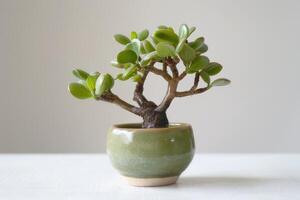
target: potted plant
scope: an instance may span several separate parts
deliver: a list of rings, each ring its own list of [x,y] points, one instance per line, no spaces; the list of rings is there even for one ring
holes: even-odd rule
[[[90,74],[80,69],[74,69],[73,74],[80,80],[69,84],[69,91],[75,97],[81,99],[93,98],[97,100],[115,104],[132,113],[139,116],[143,119],[142,123],[114,125],[108,132],[107,141],[107,152],[113,165],[130,184],[137,186],[155,186],[175,183],[178,177],[186,168],[192,160],[194,153],[194,140],[191,125],[184,123],[169,123],[166,112],[174,99],[203,93],[216,86],[224,86],[230,83],[229,79],[221,78],[211,81],[211,77],[217,74],[222,70],[222,66],[218,63],[210,61],[208,57],[203,55],[208,49],[203,37],[199,37],[192,41],[188,40],[196,28],[182,24],[177,34],[172,27],[159,26],[148,40],[149,30],[144,30],[138,33],[133,31],[129,37],[119,34],[114,36],[115,40],[124,46],[118,54],[115,60],[111,64],[123,71],[114,77],[110,74],[95,72]],[[151,73],[159,76],[168,83],[166,95],[158,105],[144,96],[143,92],[146,79]],[[134,81],[136,86],[132,96],[137,105],[130,104],[111,91],[115,81]],[[194,76],[194,81],[190,89],[185,91],[177,91],[178,84],[188,76]],[[206,86],[202,87],[198,86],[201,79]]]

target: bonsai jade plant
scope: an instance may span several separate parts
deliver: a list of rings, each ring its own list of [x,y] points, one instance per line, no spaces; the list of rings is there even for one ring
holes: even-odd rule
[[[208,49],[203,37],[198,37],[193,40],[189,39],[196,28],[182,24],[177,34],[173,28],[165,26],[159,26],[149,40],[149,31],[146,29],[140,32],[131,32],[130,37],[120,34],[114,35],[114,39],[123,46],[122,50],[116,55],[116,60],[111,62],[111,65],[122,70],[115,77],[107,73],[103,73],[95,72],[90,74],[80,69],[73,70],[73,73],[80,81],[69,84],[69,90],[72,95],[80,99],[84,99],[93,98],[97,100],[113,103],[130,112],[143,118],[142,128],[157,128],[168,127],[169,123],[166,112],[174,98],[180,98],[203,93],[216,86],[224,86],[230,83],[229,79],[221,78],[211,81],[211,77],[216,75],[223,69],[220,63],[210,61],[208,57],[203,55]],[[160,76],[168,83],[168,86],[166,94],[162,101],[158,104],[146,98],[143,93],[145,81],[150,73]],[[137,107],[123,100],[111,91],[117,79],[119,81],[132,81],[137,84],[133,93],[133,100],[137,103]],[[186,91],[178,91],[178,84],[188,76],[194,76],[194,82],[190,89]],[[198,87],[201,78],[206,84],[204,87]],[[158,65],[162,66],[159,69]]]
[[[148,29],[140,32],[131,32],[130,38],[124,35],[118,34],[114,36],[115,40],[124,46],[111,64],[122,72],[115,76],[105,73],[94,72],[90,74],[78,68],[72,72],[80,81],[69,84],[69,90],[72,95],[80,99],[86,99],[90,98],[115,104],[126,110],[143,118],[143,124],[121,124],[115,125],[108,131],[107,140],[107,153],[113,165],[130,184],[137,186],[157,186],[175,183],[179,176],[188,166],[194,156],[194,140],[192,128],[189,124],[181,123],[169,123],[166,112],[174,99],[203,93],[216,86],[223,86],[230,83],[229,79],[221,78],[211,81],[211,77],[216,75],[222,70],[222,66],[218,63],[210,61],[208,57],[203,55],[208,49],[203,37],[199,37],[193,40],[190,39],[191,34],[195,31],[195,27],[189,27],[183,23],[176,34],[172,27],[159,26],[150,39]],[[161,77],[168,83],[167,92],[162,101],[158,104],[150,100],[143,95],[145,80],[152,73]],[[116,81],[132,81],[136,84],[133,96],[136,106],[123,100],[111,91]],[[188,76],[193,76],[194,80],[190,89],[185,91],[178,91],[179,83]]]

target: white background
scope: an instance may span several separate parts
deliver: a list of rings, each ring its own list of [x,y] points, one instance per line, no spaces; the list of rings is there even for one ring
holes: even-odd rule
[[[90,100],[80,101],[71,97],[67,90],[68,83],[75,80],[71,74],[71,70],[78,67],[91,71],[119,73],[108,64],[122,47],[111,39],[114,33],[128,34],[132,30],[139,31],[148,27],[152,32],[157,25],[163,24],[178,27],[182,22],[198,28],[194,35],[204,36],[209,47],[208,57],[223,64],[224,70],[221,76],[232,80],[232,84],[227,87],[214,89],[202,95],[175,100],[168,112],[170,121],[187,122],[193,125],[198,152],[285,152],[300,153],[300,136],[299,132],[300,112],[300,60],[300,1],[266,1],[256,0],[228,1],[204,0],[167,1],[155,0],[113,1],[39,0],[0,0],[0,152],[42,152],[105,152],[105,133],[113,123],[141,121],[137,117],[113,105]],[[165,83],[159,78],[152,76],[146,84],[146,95],[159,103],[165,92]],[[131,102],[134,84],[117,82],[114,92]],[[188,88],[192,80],[187,80],[181,88]]]

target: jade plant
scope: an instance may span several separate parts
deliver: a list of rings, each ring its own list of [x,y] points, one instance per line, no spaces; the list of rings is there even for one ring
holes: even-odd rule
[[[203,37],[198,37],[193,40],[189,40],[196,28],[184,24],[180,26],[178,33],[175,32],[173,28],[165,26],[159,26],[154,32],[150,38],[148,29],[146,29],[138,33],[134,31],[130,33],[130,37],[120,34],[114,35],[114,39],[122,45],[122,50],[116,55],[116,60],[111,62],[111,65],[119,69],[122,72],[115,76],[105,73],[94,72],[90,74],[80,69],[73,70],[73,74],[80,80],[69,84],[69,91],[75,97],[81,99],[86,99],[90,98],[115,104],[126,110],[143,118],[142,128],[152,128],[167,127],[169,123],[166,112],[173,100],[178,97],[184,97],[203,93],[216,86],[224,86],[229,84],[230,80],[223,78],[219,78],[211,81],[211,77],[216,75],[223,69],[220,63],[210,61],[204,54],[208,49]],[[155,103],[144,96],[143,92],[146,79],[150,73],[157,75],[164,79],[168,84],[166,95],[159,104]],[[133,94],[133,100],[138,105],[133,105],[127,102],[111,91],[116,81],[132,81],[136,85]],[[193,76],[194,80],[190,89],[185,91],[178,91],[178,84],[188,76]],[[198,86],[201,79],[204,85],[201,87]]]

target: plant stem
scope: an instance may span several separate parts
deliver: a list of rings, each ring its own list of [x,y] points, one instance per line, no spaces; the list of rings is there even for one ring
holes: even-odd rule
[[[97,100],[103,100],[101,101],[109,102],[115,104],[132,113],[140,116],[141,114],[141,112],[139,108],[132,105],[123,100],[116,95],[114,94],[110,91],[109,91],[105,93]]]

